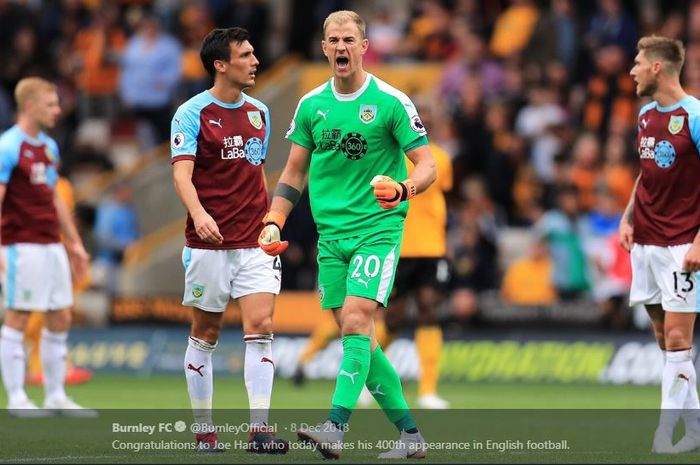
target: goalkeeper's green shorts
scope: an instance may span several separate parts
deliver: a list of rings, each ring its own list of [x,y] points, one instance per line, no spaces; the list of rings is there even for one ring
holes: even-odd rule
[[[364,297],[376,301],[386,307],[394,282],[404,228],[397,230],[333,240],[318,239],[319,288],[322,309],[333,309],[342,307],[346,296]]]

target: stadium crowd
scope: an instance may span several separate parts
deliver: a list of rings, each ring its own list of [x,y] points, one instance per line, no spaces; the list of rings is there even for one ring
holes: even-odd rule
[[[545,305],[573,299],[594,299],[607,323],[619,329],[629,324],[625,301],[631,278],[628,255],[617,246],[617,224],[637,178],[636,125],[639,102],[629,73],[638,37],[653,32],[685,41],[687,52],[682,82],[690,92],[700,89],[700,1],[653,0],[576,2],[572,0],[382,0],[371,3],[352,1],[289,0],[287,18],[274,11],[273,2],[262,0],[65,0],[53,2],[0,0],[0,129],[10,127],[13,117],[12,90],[20,78],[30,75],[46,76],[59,85],[64,117],[55,135],[62,149],[64,174],[72,179],[87,171],[111,171],[122,162],[118,151],[98,137],[88,137],[94,121],[108,121],[110,140],[120,137],[134,138],[143,152],[168,140],[170,118],[180,102],[211,85],[198,57],[201,40],[212,27],[238,25],[250,30],[263,69],[288,52],[321,60],[319,45],[321,20],[334,9],[352,8],[367,17],[370,51],[366,59],[369,68],[384,63],[428,61],[444,63],[443,74],[428,97],[432,117],[431,138],[453,157],[454,187],[448,198],[448,251],[452,264],[450,314],[465,322],[478,315],[480,292],[499,289],[504,300],[517,305]],[[292,246],[284,257],[283,290],[315,287],[315,245],[308,209],[298,208],[285,229]],[[92,242],[112,242],[101,226]],[[130,241],[138,236],[131,227]]]

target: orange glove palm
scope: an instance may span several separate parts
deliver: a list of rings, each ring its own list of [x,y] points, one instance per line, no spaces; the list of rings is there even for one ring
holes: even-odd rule
[[[401,201],[408,200],[414,197],[416,193],[415,183],[410,178],[400,183],[387,176],[376,175],[369,184],[374,188],[374,194],[381,207],[385,209],[391,209],[397,207]]]

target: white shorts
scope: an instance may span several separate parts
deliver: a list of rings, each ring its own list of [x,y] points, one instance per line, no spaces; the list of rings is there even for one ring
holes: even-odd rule
[[[692,244],[686,244],[675,246],[661,246],[634,244],[631,253],[631,260],[633,275],[630,293],[630,306],[641,304],[645,305],[660,304],[664,310],[675,312],[698,312],[698,273],[683,272],[682,268],[684,257]]]
[[[59,243],[45,244],[19,243],[2,247],[2,252],[5,263],[5,268],[2,278],[2,286],[5,308],[18,310],[37,311],[58,310],[71,307],[73,303],[73,293],[70,266],[64,246]]]
[[[236,299],[243,296],[256,293],[266,293],[279,294],[281,285],[281,266],[279,257],[273,257],[266,254],[259,248],[234,249],[230,250],[215,250],[184,247],[182,257],[185,270],[185,287],[183,305],[196,307],[206,311],[223,312],[226,308],[230,297]]]

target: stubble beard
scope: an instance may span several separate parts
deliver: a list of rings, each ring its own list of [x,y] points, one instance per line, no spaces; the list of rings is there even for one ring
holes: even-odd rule
[[[640,97],[652,97],[656,92],[658,88],[658,83],[654,82],[653,82],[643,86],[639,86],[638,95]]]

